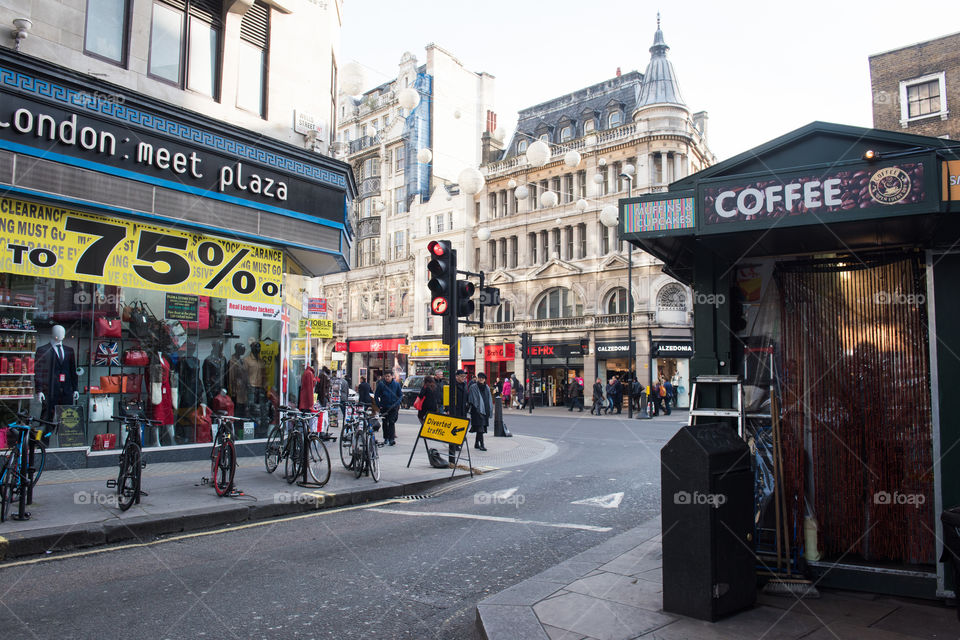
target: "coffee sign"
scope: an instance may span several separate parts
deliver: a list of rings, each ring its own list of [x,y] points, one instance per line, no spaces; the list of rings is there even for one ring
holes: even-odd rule
[[[702,192],[704,228],[736,222],[745,223],[762,221],[773,222],[786,218],[808,217],[810,222],[828,222],[849,217],[864,210],[922,203],[925,199],[924,180],[924,165],[921,161],[885,166],[862,165],[857,167],[842,168],[786,177],[766,176],[751,182],[725,183],[705,185]]]

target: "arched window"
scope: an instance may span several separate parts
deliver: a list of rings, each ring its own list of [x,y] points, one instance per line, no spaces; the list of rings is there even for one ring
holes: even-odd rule
[[[518,142],[517,147],[517,152],[518,154],[525,153],[527,149],[528,145],[528,142],[526,140],[522,140]]]
[[[674,311],[687,311],[686,295],[682,286],[676,283],[670,283],[662,288],[658,294],[657,299],[657,306],[659,310]]]
[[[609,114],[608,119],[608,128],[612,128],[617,127],[621,125],[623,121],[622,113],[619,111],[614,111]]]
[[[542,141],[549,143],[550,142],[550,138],[549,133],[544,133],[539,136],[539,140]]]
[[[571,290],[561,287],[557,287],[544,292],[535,305],[535,319],[541,319],[583,316],[583,305]]]
[[[603,306],[607,314],[623,314],[628,313],[628,301],[626,288],[622,287],[618,287],[608,293]]]
[[[565,142],[569,140],[573,137],[573,127],[569,125],[562,127],[560,134],[560,141]]]
[[[509,301],[503,300],[500,305],[495,308],[491,308],[491,314],[493,317],[491,322],[500,323],[513,321],[514,317],[512,306]]]
[[[592,117],[584,122],[583,129],[585,134],[591,132],[595,130],[595,121]]]

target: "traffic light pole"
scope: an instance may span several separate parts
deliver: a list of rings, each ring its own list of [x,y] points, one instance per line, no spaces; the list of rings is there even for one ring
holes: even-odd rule
[[[459,346],[458,333],[458,317],[455,312],[458,308],[457,289],[455,283],[457,271],[457,251],[451,251],[451,271],[454,284],[451,288],[450,312],[443,317],[443,336],[449,347],[448,372],[449,386],[448,402],[448,413],[453,415],[457,405],[457,388],[455,374],[458,368],[458,350]]]

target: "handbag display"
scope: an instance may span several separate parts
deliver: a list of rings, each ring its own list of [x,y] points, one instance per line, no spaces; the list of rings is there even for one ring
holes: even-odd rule
[[[143,403],[141,400],[127,399],[121,402],[119,409],[120,415],[127,416],[134,416],[140,418],[145,418],[146,415]]]
[[[119,375],[100,376],[100,392],[106,394],[122,392],[123,376],[118,374]]]
[[[139,301],[135,301],[129,306],[128,321],[131,334],[138,339],[145,340],[156,338],[156,327],[158,323],[155,316],[147,305]]]
[[[89,422],[94,422],[109,421],[113,419],[114,411],[114,398],[111,396],[91,396],[89,399]]]
[[[122,377],[121,387],[122,392],[126,394],[133,394],[138,395],[141,393],[142,379],[143,378],[142,374],[124,374]]]
[[[121,366],[121,361],[119,347],[119,342],[99,342],[96,346],[96,350],[94,356],[94,366]]]
[[[229,416],[234,416],[235,405],[231,398],[226,393],[219,393],[218,395],[214,396],[210,402],[210,406],[213,411],[224,411]]]
[[[103,338],[107,337],[112,338],[121,338],[121,322],[119,318],[101,318],[99,317],[95,319],[95,336],[99,338]]]
[[[149,355],[146,351],[140,348],[132,348],[126,350],[123,355],[123,366],[134,366],[143,367],[149,365],[150,360]]]
[[[117,434],[111,433],[106,433],[102,434],[95,434],[92,447],[92,451],[110,450],[116,447]]]

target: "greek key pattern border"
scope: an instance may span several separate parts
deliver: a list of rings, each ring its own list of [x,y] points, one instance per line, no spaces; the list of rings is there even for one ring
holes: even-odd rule
[[[311,165],[305,162],[284,156],[171,119],[128,106],[121,102],[102,98],[99,92],[78,90],[8,69],[0,66],[0,84],[60,102],[65,105],[96,113],[121,122],[176,137],[185,142],[201,145],[217,151],[262,164],[346,190],[346,176]]]

